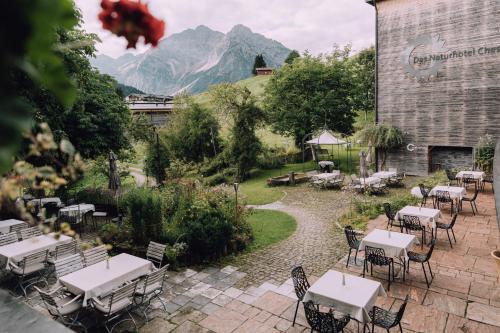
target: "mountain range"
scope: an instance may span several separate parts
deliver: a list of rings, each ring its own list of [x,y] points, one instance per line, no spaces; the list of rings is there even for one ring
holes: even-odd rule
[[[282,65],[290,50],[279,42],[253,32],[248,27],[241,25],[236,25],[226,34],[211,29],[202,25],[194,29],[189,29],[163,39],[158,46],[138,55],[127,53],[115,59],[105,55],[99,55],[91,60],[92,65],[102,72],[115,77],[118,82],[138,89],[147,93],[171,95],[184,91],[192,93],[197,93],[205,91],[209,85],[224,82],[235,82],[250,77],[256,54],[263,54],[265,60],[268,67],[276,68]]]

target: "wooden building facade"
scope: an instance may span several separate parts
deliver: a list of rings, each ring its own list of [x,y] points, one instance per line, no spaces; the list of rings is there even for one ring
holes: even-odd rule
[[[473,149],[482,135],[489,134],[500,139],[500,0],[369,0],[370,5],[375,6],[377,19],[377,122],[395,125],[405,133],[405,147],[389,154],[385,165],[403,170],[410,174],[425,175],[436,168],[473,167]]]

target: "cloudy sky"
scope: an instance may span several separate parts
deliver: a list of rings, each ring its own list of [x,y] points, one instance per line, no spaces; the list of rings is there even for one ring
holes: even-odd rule
[[[279,41],[289,48],[301,51],[308,50],[314,54],[331,50],[334,44],[342,45],[351,42],[355,50],[372,45],[374,41],[374,9],[363,0],[145,0],[153,14],[167,22],[166,36],[203,24],[215,30],[227,33],[235,24],[243,24],[247,26],[253,31]],[[84,22],[84,28],[89,32],[97,33],[103,42],[98,45],[98,52],[114,57],[122,55],[125,51],[126,41],[122,38],[118,38],[103,30],[97,16],[100,9],[100,0],[76,0],[76,4],[82,11]],[[148,48],[138,47],[137,52],[143,52]]]

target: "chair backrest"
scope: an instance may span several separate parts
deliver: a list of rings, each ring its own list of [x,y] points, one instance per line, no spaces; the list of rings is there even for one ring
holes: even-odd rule
[[[424,198],[428,197],[429,192],[425,187],[423,184],[418,184],[419,188],[421,193]]]
[[[55,261],[56,260],[78,253],[78,245],[76,241],[77,240],[72,240],[71,242],[58,245],[55,250],[53,256]]]
[[[48,253],[49,250],[43,250],[36,252],[26,256],[19,262],[19,266],[23,268],[23,275],[24,273],[28,267],[38,264],[43,264],[45,265],[47,263]]]
[[[370,262],[376,265],[380,265],[381,263],[385,262],[386,257],[384,249],[369,246],[365,246],[365,256],[368,262]]]
[[[65,214],[60,214],[58,220],[62,223],[68,223],[71,225],[75,225],[82,221],[80,220],[79,220],[77,215],[70,213],[63,213]]]
[[[144,279],[144,295],[147,288],[153,285],[158,284],[160,285],[160,292],[164,290],[163,289],[164,282],[167,276],[167,270],[169,266],[168,264],[161,268],[153,271],[147,275]]]
[[[101,245],[91,249],[83,251],[83,255],[84,261],[85,266],[89,266],[105,260],[108,256],[107,250],[105,245]]]
[[[473,197],[472,196],[471,201],[475,201],[477,198],[479,191],[479,190],[476,186]]]
[[[395,323],[400,323],[401,320],[404,314],[405,310],[407,304],[409,299],[409,295],[406,295],[404,302],[401,305],[398,311],[395,319]]]
[[[150,261],[154,263],[158,268],[161,267],[165,250],[166,249],[166,245],[150,241],[146,254],[146,258]]]
[[[331,311],[327,313],[320,312],[317,307],[312,301],[310,301],[303,303],[306,319],[312,330],[319,332],[323,332],[336,333],[342,332],[342,329],[337,326],[337,321]]]
[[[15,232],[20,240],[21,238],[20,230],[30,227],[29,226],[28,224],[23,222],[23,223],[18,224],[10,226],[10,230],[9,231],[10,233]]]
[[[118,302],[127,298],[130,300],[134,295],[138,281],[134,281],[136,282],[131,282],[124,285],[114,290],[107,301],[108,304],[104,303],[105,306],[109,309],[108,314],[109,315],[124,309],[121,307],[117,307],[117,309],[113,309],[113,304]]]
[[[390,220],[394,219],[395,215],[395,214],[392,210],[391,205],[388,203],[383,203],[384,210],[387,218],[392,219]]]
[[[422,226],[420,220],[418,216],[408,215],[403,215],[403,221],[405,228],[407,228],[411,230],[421,230],[422,228]]]
[[[18,236],[16,232],[11,232],[9,233],[0,235],[0,246],[2,246],[18,242]]]
[[[44,204],[43,207],[45,210],[45,216],[46,218],[50,218],[58,215],[59,207],[58,203],[56,202],[48,202]]]
[[[50,293],[42,290],[36,286],[33,287],[38,291],[38,292],[41,298],[50,314],[55,315],[60,315],[56,298],[62,296],[62,292],[56,292]]]
[[[352,226],[349,225],[344,228],[344,231],[347,239],[348,245],[352,248],[357,248],[357,246],[358,240],[356,234],[353,229]]]
[[[450,194],[448,191],[438,190],[436,192],[436,198],[438,201],[445,202],[450,202],[451,200]]]
[[[66,275],[76,271],[84,268],[84,262],[82,256],[78,253],[56,260],[54,264],[55,268],[56,277],[59,278]]]
[[[435,246],[436,241],[435,238],[432,238],[429,248],[429,250],[426,254],[426,258],[425,262],[426,261],[430,260],[431,257]]]
[[[25,228],[20,230],[21,238],[23,240],[25,240],[34,237],[40,236],[42,235],[42,231],[37,227],[32,227],[30,228]]]
[[[445,169],[446,174],[449,181],[457,180],[456,179],[456,173],[452,172],[453,171],[449,169]]]
[[[292,269],[291,274],[292,279],[296,295],[299,300],[302,300],[305,295],[305,294],[310,287],[307,277],[302,267],[303,266],[297,266]]]

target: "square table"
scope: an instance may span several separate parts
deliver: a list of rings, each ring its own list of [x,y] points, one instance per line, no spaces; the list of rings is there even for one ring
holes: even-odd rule
[[[482,180],[485,175],[486,174],[482,171],[461,171],[456,174],[456,178],[458,179],[462,179],[463,178],[465,174],[471,175],[473,179],[478,180]]]
[[[56,203],[58,207],[62,207],[62,203],[59,197],[47,197],[45,198],[39,198],[30,200],[29,203],[33,205],[33,206],[37,206],[40,205],[41,202],[42,206],[48,203]]]
[[[373,174],[372,177],[374,177],[382,179],[388,179],[397,175],[397,173],[393,171],[381,171]]]
[[[370,176],[372,177],[367,177],[363,178],[363,177],[358,178],[361,184],[364,185],[368,186],[370,185],[379,184],[381,181],[381,179],[376,177]]]
[[[54,232],[49,234],[34,237],[18,242],[6,245],[0,247],[0,262],[5,263],[7,268],[9,267],[9,263],[14,263],[20,261],[26,256],[33,253],[44,250],[48,250],[53,251],[58,245],[71,242],[74,238],[67,236],[61,235],[56,239]]]
[[[418,241],[414,235],[401,233],[387,230],[375,229],[362,239],[358,248],[360,251],[365,249],[365,246],[375,247],[384,249],[386,257],[404,258],[405,261],[408,258],[407,253]]]
[[[83,215],[88,212],[91,211],[95,211],[95,206],[92,204],[86,204],[82,203],[82,204],[67,206],[59,210],[59,216],[63,215],[78,216],[78,220],[82,219]]]
[[[153,270],[153,264],[148,260],[124,253],[109,258],[109,267],[108,269],[106,260],[97,263],[64,276],[59,279],[59,282],[65,286],[70,292],[76,295],[84,295],[83,302],[83,306],[87,306],[88,300],[94,297],[106,295],[124,283],[145,275]]]
[[[345,278],[345,285],[342,284],[342,273],[334,270],[329,270],[308,289],[304,297],[304,302],[311,300],[316,304],[331,307],[338,311],[349,315],[353,318],[362,323],[366,323],[370,321],[369,313],[372,309],[378,296],[387,296],[382,284],[379,282],[348,274],[344,274]]]
[[[440,209],[436,209],[414,206],[406,206],[400,210],[396,213],[395,218],[397,220],[405,215],[418,216],[421,222],[427,225],[427,227],[434,229],[436,228],[436,224],[442,216]]]
[[[10,232],[10,227],[15,225],[26,224],[26,222],[20,220],[14,219],[7,219],[9,220],[4,220],[0,221],[0,234],[5,234]]]
[[[450,193],[450,198],[452,199],[456,199],[457,201],[461,200],[466,193],[466,189],[462,187],[458,186],[444,186],[438,185],[440,186],[436,186],[429,192],[429,196],[435,196],[438,190],[439,191],[446,191]]]

